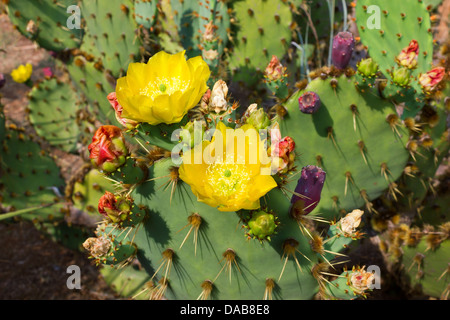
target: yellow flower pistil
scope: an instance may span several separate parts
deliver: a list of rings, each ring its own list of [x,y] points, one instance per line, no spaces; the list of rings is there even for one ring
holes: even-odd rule
[[[235,130],[226,127],[223,123],[219,122],[212,140],[203,142],[183,155],[183,162],[179,170],[179,175],[182,180],[190,185],[192,192],[196,195],[198,200],[216,208],[220,211],[236,211],[242,209],[252,210],[260,208],[260,198],[277,185],[270,173],[270,160],[267,156],[267,150],[259,150],[264,146],[257,131],[252,125],[245,125]],[[238,133],[245,134],[245,138],[239,140]]]
[[[14,81],[18,83],[23,83],[30,79],[33,69],[32,65],[28,63],[25,65],[21,65],[17,68],[15,69],[11,72],[11,76]]]
[[[207,83],[210,73],[209,67],[200,56],[185,60],[185,51],[172,55],[162,51],[151,57],[147,63],[131,63],[128,68],[126,76],[117,80],[116,93],[118,101],[123,108],[122,117],[139,122],[145,122],[154,125],[162,123],[170,124],[179,123],[189,110],[193,108],[200,100],[207,88]]]

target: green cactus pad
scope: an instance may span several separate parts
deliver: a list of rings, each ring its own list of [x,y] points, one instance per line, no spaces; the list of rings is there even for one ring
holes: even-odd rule
[[[134,16],[137,24],[141,25],[146,28],[149,29],[154,25],[158,11],[157,12],[157,8],[158,0],[134,0]]]
[[[76,113],[79,107],[76,94],[68,84],[63,83],[56,79],[50,79],[42,82],[34,86],[29,95],[30,102],[28,107],[30,121],[39,135],[44,138],[53,146],[68,152],[75,152],[77,149],[77,144],[80,133],[80,129],[75,121],[76,117]]]
[[[213,288],[209,298],[216,299],[261,299],[265,296],[267,279],[273,279],[276,284],[275,299],[311,299],[318,290],[318,283],[311,273],[312,266],[322,258],[311,250],[308,238],[302,234],[296,222],[291,219],[288,214],[290,202],[280,190],[275,189],[263,200],[280,218],[280,224],[276,234],[271,235],[271,241],[262,243],[256,239],[246,240],[244,229],[238,227],[243,223],[237,214],[229,212],[221,212],[205,204],[198,202],[188,186],[181,181],[170,180],[169,175],[173,162],[169,159],[157,161],[150,169],[149,175],[153,178],[135,188],[131,194],[136,204],[146,205],[150,212],[136,233],[135,242],[138,248],[138,259],[148,274],[154,276],[155,290],[170,299],[195,299],[202,296],[202,283],[208,280],[212,281]],[[296,247],[302,254],[296,252],[295,257],[302,269],[300,270],[293,256],[283,254],[283,244],[288,240],[295,240]],[[193,224],[189,218],[193,213],[201,217],[201,223]],[[169,286],[167,290],[160,284],[166,275]],[[287,262],[283,273],[283,264]],[[311,262],[304,258],[303,253]],[[167,252],[171,253],[168,258]]]
[[[395,181],[400,176],[409,157],[408,152],[405,147],[408,135],[405,129],[400,127],[396,128],[398,134],[392,129],[386,120],[388,115],[396,113],[392,104],[379,98],[376,93],[369,91],[360,94],[355,88],[354,79],[343,76],[338,79],[325,80],[317,79],[312,81],[305,90],[316,92],[321,100],[321,107],[314,115],[300,113],[298,99],[303,92],[296,92],[286,104],[288,114],[280,123],[280,128],[283,135],[292,137],[296,144],[296,164],[299,170],[304,166],[313,164],[323,168],[328,173],[322,193],[321,200],[315,211],[329,218],[336,217],[340,209],[347,211],[361,207],[368,201],[375,199],[388,187],[388,182]],[[290,183],[285,187],[294,191],[297,178],[288,176]],[[389,173],[389,181],[381,174],[383,163],[387,166]],[[331,88],[331,81],[336,82],[336,89]],[[347,185],[347,193],[344,192]]]
[[[121,296],[127,298],[131,298],[136,296],[136,299],[144,299],[148,298],[145,293],[146,283],[152,278],[142,269],[140,270],[138,266],[134,265],[128,265],[124,267],[119,269],[118,269],[107,266],[102,267],[100,271],[106,283]],[[140,294],[138,293],[143,292]]]
[[[59,51],[66,49],[76,48],[80,46],[83,35],[83,31],[80,23],[80,29],[74,28],[69,30],[68,26],[73,16],[72,11],[66,12],[71,5],[77,5],[79,1],[73,0],[60,0],[56,2],[52,0],[36,0],[34,1],[22,0],[7,1],[8,14],[13,24],[15,24],[20,32],[29,38],[38,42],[40,46],[48,50]],[[36,27],[36,33],[33,34],[27,31],[27,26],[32,20]]]
[[[420,289],[424,293],[433,297],[439,298],[448,288],[450,281],[450,272],[444,273],[449,267],[450,245],[450,241],[447,240],[441,243],[437,249],[433,250],[427,249],[427,244],[424,238],[416,247],[402,247],[403,251],[402,263],[408,278],[409,278],[411,287]],[[415,258],[417,254],[424,256],[419,268]]]
[[[416,40],[419,45],[419,52],[416,69],[412,70],[412,75],[415,79],[411,81],[410,85],[413,91],[419,95],[423,92],[417,80],[419,75],[428,71],[432,68],[433,46],[433,40],[431,29],[430,15],[426,8],[426,5],[420,0],[407,0],[401,3],[393,1],[380,0],[372,1],[365,0],[358,1],[356,9],[356,18],[362,43],[368,47],[369,55],[379,64],[380,70],[389,81],[392,69],[396,66],[395,57],[399,55],[402,50],[407,47],[412,40]],[[408,105],[402,118],[413,116],[424,106],[423,97],[419,97],[419,102],[416,96],[406,92],[402,92],[397,98],[399,103],[404,102]]]
[[[115,90],[115,79],[97,63],[87,61],[84,56],[75,56],[67,65],[67,69],[75,87],[82,97],[81,102],[89,105],[89,111],[96,116],[96,119],[104,124],[111,124],[120,126],[116,119],[114,110],[111,106],[107,98],[107,95]]]
[[[212,19],[217,27],[216,34],[219,40],[218,51],[220,55],[226,46],[228,41],[228,33],[230,26],[230,19],[225,2],[221,0],[205,2],[199,1],[193,1],[171,0],[170,3],[174,21],[178,28],[178,32],[181,43],[186,50],[187,57],[193,57],[203,54],[200,48],[202,35],[205,29],[205,25]],[[214,3],[214,9],[212,6]]]
[[[115,77],[119,77],[127,73],[124,69],[128,64],[139,60],[141,43],[139,38],[134,34],[137,27],[133,17],[134,5],[131,0],[113,0],[105,2],[97,0],[91,1],[82,1],[81,9],[86,21],[86,33],[83,39],[83,43],[80,49],[85,52],[93,56],[102,63],[106,70],[109,70]]]
[[[242,81],[249,85],[254,85],[262,76],[262,74],[274,54],[281,60],[286,53],[291,40],[291,34],[290,25],[292,21],[292,15],[289,4],[275,0],[252,0],[250,1],[239,1],[235,3],[233,7],[237,25],[237,31],[234,37],[234,47],[228,58],[230,68],[233,75],[233,80],[238,81]]]
[[[1,164],[0,169],[1,173],[0,178],[0,195],[2,206],[6,208],[10,208],[11,211],[45,206],[31,213],[25,213],[21,215],[22,218],[31,220],[36,218],[37,220],[44,221],[52,220],[58,216],[63,204],[61,190],[64,185],[64,181],[60,175],[60,171],[54,161],[46,151],[42,150],[40,145],[33,141],[26,135],[24,131],[17,129],[8,128],[5,133],[5,138],[2,142],[0,153]]]

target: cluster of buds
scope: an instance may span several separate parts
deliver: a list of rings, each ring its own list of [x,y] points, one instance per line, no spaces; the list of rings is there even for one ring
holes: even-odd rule
[[[426,73],[421,75],[419,78],[419,82],[425,92],[428,93],[434,91],[444,78],[445,76],[445,68],[441,67],[436,67]]]
[[[346,32],[340,32],[333,38],[332,49],[332,59],[333,65],[339,69],[345,69],[350,62],[355,45],[355,40],[352,33],[344,31]]]
[[[323,187],[326,177],[326,172],[322,168],[312,165],[308,165],[310,166],[303,167],[301,172],[301,176],[299,180],[295,189],[293,197],[291,199],[291,203],[292,207],[291,214],[298,215],[306,215],[313,211],[318,204],[320,200]]]
[[[288,87],[286,69],[287,68],[282,65],[277,56],[273,55],[271,59],[264,72],[264,81],[275,97],[282,99],[286,98],[288,95]]]
[[[110,192],[106,191],[104,195],[100,199],[98,205],[98,209],[99,213],[112,223],[116,223],[120,224],[127,220],[127,219],[131,213],[132,205],[132,200],[128,198],[121,196],[116,196]]]
[[[419,52],[419,45],[417,41],[416,40],[412,40],[409,45],[408,47],[404,48],[401,52],[395,59],[395,60],[400,67],[405,67],[409,69],[413,69],[417,67],[417,60]]]
[[[107,98],[109,102],[115,111],[116,120],[122,125],[129,130],[134,129],[138,124],[139,123],[135,121],[130,119],[123,118],[122,115],[123,108],[118,101],[116,96],[116,92],[110,92],[112,93],[108,94]]]
[[[98,128],[93,137],[92,142],[88,147],[92,164],[102,171],[110,173],[115,171],[126,162],[126,158],[128,154],[128,150],[125,144],[125,140],[120,129],[118,127],[110,125],[105,125]]]

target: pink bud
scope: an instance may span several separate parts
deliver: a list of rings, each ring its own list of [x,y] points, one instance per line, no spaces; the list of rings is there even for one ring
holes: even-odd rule
[[[265,70],[265,76],[271,81],[277,80],[281,79],[284,75],[285,71],[285,69],[277,57],[278,56],[273,55],[271,60]]]
[[[417,65],[417,57],[419,53],[419,45],[417,41],[416,40],[412,40],[409,45],[409,46],[403,49],[399,55],[395,59],[397,63],[401,66],[408,67],[406,68],[412,69],[416,67]]]
[[[445,68],[441,67],[437,67],[420,76],[419,81],[424,90],[428,92],[433,91],[437,86],[443,79],[445,75]]]
[[[42,69],[43,73],[46,78],[50,78],[53,77],[54,74],[51,68],[50,67],[46,67]]]

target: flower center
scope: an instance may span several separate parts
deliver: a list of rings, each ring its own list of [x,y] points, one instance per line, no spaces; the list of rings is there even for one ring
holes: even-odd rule
[[[158,96],[164,93],[169,95],[173,94],[178,91],[184,92],[189,86],[190,82],[189,80],[184,80],[179,77],[157,77],[151,81],[149,81],[146,87],[140,89],[140,94],[148,96],[152,99],[154,99]]]
[[[221,196],[228,196],[235,195],[246,194],[248,190],[248,183],[250,179],[249,175],[244,165],[240,164],[242,165],[231,163],[216,163],[209,165],[207,171],[207,181],[216,193]]]

